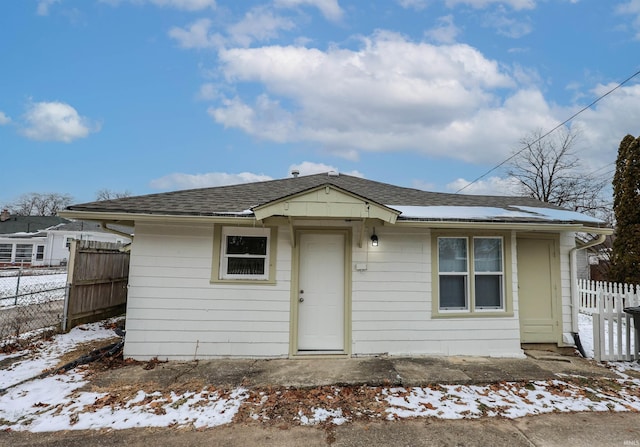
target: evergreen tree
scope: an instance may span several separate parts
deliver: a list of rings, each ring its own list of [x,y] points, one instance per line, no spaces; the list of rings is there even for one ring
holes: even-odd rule
[[[640,137],[636,138],[631,135],[626,135],[620,143],[616,165],[616,171],[613,182],[614,196],[614,210],[616,222],[616,233],[613,245],[611,280],[635,284],[640,284]]]

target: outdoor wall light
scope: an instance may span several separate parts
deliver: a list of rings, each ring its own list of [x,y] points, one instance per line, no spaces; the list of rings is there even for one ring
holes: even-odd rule
[[[374,233],[371,237],[372,246],[377,247],[379,242],[378,240],[378,236]]]

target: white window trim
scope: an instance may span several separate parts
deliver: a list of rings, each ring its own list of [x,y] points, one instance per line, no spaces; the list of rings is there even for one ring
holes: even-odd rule
[[[45,257],[45,253],[46,247],[42,244],[38,244],[34,246],[35,248],[35,258],[34,256],[35,261],[43,261]],[[40,251],[40,247],[41,249],[41,254]],[[41,255],[41,257],[38,256]]]
[[[440,276],[465,276],[465,289],[466,295],[465,303],[466,307],[440,307],[440,288],[438,285],[437,312],[440,314],[469,314],[499,312],[506,312],[505,260],[505,244],[504,237],[500,236],[475,236],[471,237],[463,236],[437,236],[436,243],[437,277],[439,282]],[[467,246],[466,272],[440,272],[439,239],[466,239]],[[475,243],[476,239],[499,239],[501,242],[501,272],[475,272]],[[499,275],[501,280],[500,283],[501,303],[501,307],[484,307],[478,308],[476,305],[475,277],[483,275]],[[470,240],[474,241],[470,244]]]
[[[2,258],[0,258],[0,262],[5,263],[9,263],[13,262],[15,254],[15,243],[2,243],[2,245],[5,245],[11,247],[8,253],[8,259]]]
[[[15,254],[14,256],[15,262],[29,263],[33,262],[34,258],[34,243],[16,243]],[[19,247],[28,250],[28,246],[30,249],[30,251],[24,252],[24,255],[29,256],[22,258],[23,254],[19,259],[19,252],[18,254]]]
[[[232,227],[223,227],[221,233],[219,278],[225,280],[254,280],[263,281],[269,279],[269,266],[271,243],[271,232],[270,228],[254,228]],[[259,275],[243,274],[228,274],[227,271],[229,257],[226,253],[226,240],[227,236],[244,236],[267,237],[267,243],[265,255],[246,255],[246,257],[253,258],[264,258],[264,273]],[[242,255],[232,255],[232,257],[242,257]]]

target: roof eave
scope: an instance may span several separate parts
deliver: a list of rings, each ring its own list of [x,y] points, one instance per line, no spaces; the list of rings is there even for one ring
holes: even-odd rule
[[[559,222],[547,221],[543,222],[521,221],[490,220],[436,219],[438,220],[420,219],[410,219],[406,218],[395,222],[399,226],[442,229],[482,229],[505,230],[532,231],[559,232],[567,231],[609,235],[613,234],[614,229],[607,227],[602,227],[594,226],[581,222]]]
[[[583,222],[557,222],[551,221],[535,222],[484,220],[442,219],[438,220],[401,218],[393,224],[402,227],[412,227],[442,229],[479,229],[502,230],[561,232],[567,231],[609,235],[613,234],[613,228],[593,226]],[[84,220],[103,222],[110,222],[128,225],[132,225],[136,222],[170,222],[193,223],[249,223],[257,221],[255,215],[247,213],[220,215],[207,215],[139,213],[94,211],[63,210],[58,213],[61,217]]]
[[[90,211],[64,210],[57,213],[62,217],[74,219],[102,222],[115,222],[123,224],[132,225],[136,222],[182,222],[205,223],[227,222],[250,221],[255,221],[255,215],[247,213],[210,215],[179,214],[159,213],[134,213],[124,212]]]

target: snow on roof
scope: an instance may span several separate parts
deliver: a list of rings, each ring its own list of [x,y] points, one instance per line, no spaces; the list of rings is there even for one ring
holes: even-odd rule
[[[484,220],[507,219],[527,219],[544,220],[560,222],[570,222],[575,221],[595,223],[605,223],[598,219],[573,211],[547,208],[543,208],[523,206],[511,206],[510,209],[495,207],[453,206],[417,206],[385,205],[401,212],[402,217],[407,218],[430,219],[439,219],[443,220],[452,219],[456,220],[471,219]]]
[[[559,221],[576,221],[596,223],[604,223],[604,221],[575,211],[551,209],[545,208],[539,208],[524,206],[513,206],[529,213],[537,214],[550,220]]]

